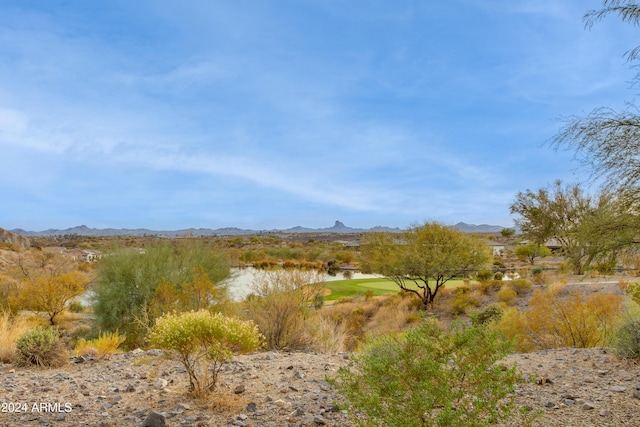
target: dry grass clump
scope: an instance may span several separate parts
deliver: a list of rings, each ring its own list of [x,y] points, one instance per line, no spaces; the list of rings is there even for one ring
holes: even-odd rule
[[[402,331],[410,324],[415,322],[421,318],[419,308],[421,304],[420,300],[412,295],[402,294],[398,294],[362,299],[355,299],[351,302],[336,304],[318,311],[318,316],[321,324],[329,327],[333,332],[329,339],[325,338],[324,349],[331,351],[347,351],[355,349],[368,336],[375,336]]]
[[[101,333],[99,337],[92,340],[79,339],[74,349],[73,354],[77,356],[83,355],[87,355],[87,354],[101,358],[109,358],[112,354],[117,353],[120,345],[126,340],[126,336],[120,335],[117,331],[113,333]]]
[[[257,325],[260,333],[265,337],[266,348],[280,350],[285,349],[294,350],[310,348],[314,345],[313,331],[308,327],[313,318],[311,308],[323,290],[322,277],[318,271],[311,271],[275,269],[260,272],[256,277],[252,285],[253,293],[246,300],[246,317]]]
[[[0,362],[8,363],[13,359],[16,348],[16,342],[21,335],[34,328],[33,322],[27,317],[17,315],[13,316],[8,312],[4,311],[0,313]]]
[[[339,318],[334,317],[329,314],[327,309],[317,311],[317,314],[309,324],[311,330],[314,331],[314,344],[315,350],[327,353],[335,353],[347,350],[347,344],[351,338],[351,334],[346,323]]]
[[[217,392],[206,396],[206,400],[210,410],[217,413],[232,413],[236,414],[241,412],[246,409],[249,400],[240,394],[233,393],[229,390],[218,389]]]
[[[619,295],[596,293],[585,295],[577,290],[569,290],[563,282],[549,286],[546,290],[536,291],[529,303],[529,309],[524,312],[511,308],[505,311],[499,324],[500,331],[508,338],[516,338],[517,351],[525,352],[549,348],[572,347],[582,348],[609,345],[614,335],[615,328],[621,313],[623,298]]]

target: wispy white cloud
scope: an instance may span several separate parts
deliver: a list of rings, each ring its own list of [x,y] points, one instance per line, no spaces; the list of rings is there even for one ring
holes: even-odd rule
[[[286,211],[298,218],[349,216],[393,225],[429,218],[491,221],[490,217],[504,218],[511,193],[526,185],[566,171],[550,157],[539,163],[541,144],[555,131],[553,119],[561,112],[576,113],[575,109],[619,96],[624,67],[612,53],[622,34],[605,25],[602,33],[584,32],[581,21],[584,5],[576,0],[565,2],[455,1],[451,3],[376,3],[367,8],[322,1],[284,7],[276,2],[214,5],[197,1],[164,1],[103,6],[100,12],[78,2],[51,9],[35,5],[0,6],[8,24],[0,34],[0,150],[12,159],[14,170],[46,169],[46,173],[23,176],[24,197],[45,200],[51,212],[69,213],[55,197],[59,188],[68,189],[69,203],[86,207],[88,215],[119,216],[109,207],[118,201],[132,212],[157,209],[169,224],[179,217],[205,221],[239,218],[259,222],[257,211],[271,220]]]

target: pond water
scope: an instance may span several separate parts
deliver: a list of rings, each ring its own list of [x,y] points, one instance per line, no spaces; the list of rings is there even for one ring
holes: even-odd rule
[[[238,301],[243,300],[251,291],[251,286],[258,270],[251,267],[245,268],[232,268],[232,277],[226,281],[233,298]],[[377,275],[368,274],[352,271],[338,271],[335,276],[324,273],[324,281],[329,281],[353,279],[374,278],[381,277]]]
[[[237,301],[242,301],[251,291],[251,287],[258,270],[250,267],[244,268],[231,268],[231,278],[226,281],[226,283],[233,299]],[[353,279],[376,278],[381,276],[370,274],[365,274],[354,271],[340,271],[334,276],[325,273],[323,277],[325,281],[329,281]],[[90,290],[75,299],[87,306],[91,305],[92,290]]]

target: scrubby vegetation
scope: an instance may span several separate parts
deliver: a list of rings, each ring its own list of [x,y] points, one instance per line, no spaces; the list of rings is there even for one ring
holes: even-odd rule
[[[176,314],[168,314],[158,318],[150,334],[151,343],[167,350],[178,358],[185,368],[189,377],[191,392],[197,396],[203,396],[215,390],[219,372],[225,362],[230,361],[234,353],[254,351],[260,346],[261,337],[256,326],[251,322],[227,317],[219,313],[212,314],[206,310],[199,311]]]
[[[515,308],[507,309],[501,319],[499,326],[505,336],[516,339],[518,352],[569,346],[582,347],[592,347],[610,344],[614,334],[616,322],[621,313],[623,298],[617,295],[596,293],[584,296],[579,290],[569,290],[565,284],[559,283],[544,290],[536,291],[530,301],[528,310],[523,312]]]
[[[93,309],[96,317],[97,326],[104,331],[121,331],[127,338],[126,343],[129,347],[145,345],[149,327],[153,326],[155,319],[166,312],[192,310],[223,304],[228,300],[228,292],[222,281],[230,276],[229,265],[223,253],[210,246],[198,241],[181,241],[174,243],[155,243],[146,247],[144,251],[121,250],[101,260],[98,270],[96,284],[93,289],[94,297]]]
[[[586,287],[567,285],[558,269],[563,260],[559,257],[545,257],[532,266],[517,259],[512,249],[474,259],[476,269],[464,269],[445,277],[437,264],[421,270],[432,289],[430,298],[422,277],[400,274],[401,269],[425,261],[419,254],[395,252],[380,255],[379,261],[399,270],[386,270],[388,279],[363,279],[325,283],[327,268],[366,263],[367,250],[347,249],[340,244],[299,239],[293,243],[270,237],[217,239],[150,240],[135,249],[113,246],[111,253],[95,264],[64,263],[35,251],[34,258],[64,267],[51,278],[70,273],[84,275],[94,298],[84,294],[64,301],[51,326],[51,316],[15,297],[28,280],[18,266],[0,275],[0,303],[6,311],[0,319],[0,353],[3,361],[14,361],[21,366],[51,367],[67,361],[70,354],[106,358],[122,349],[161,347],[184,364],[193,396],[209,396],[218,382],[219,369],[238,352],[253,351],[261,344],[267,349],[354,353],[353,372],[343,371],[336,380],[341,390],[366,416],[368,425],[410,425],[412,419],[419,425],[480,425],[509,414],[508,390],[513,390],[513,371],[494,371],[495,363],[512,347],[521,352],[563,346],[614,346],[621,358],[640,358],[638,330],[640,284],[622,282],[614,294],[582,292]],[[232,266],[242,263],[265,267],[257,273],[251,294],[242,301],[231,301],[224,281]],[[16,355],[18,336],[30,336],[20,348],[28,350],[20,359]],[[388,395],[407,396],[412,389],[418,392],[398,406]],[[429,238],[440,238],[439,226],[428,224]],[[422,246],[421,229],[414,230],[418,250]],[[428,400],[437,383],[444,392]],[[366,375],[386,379],[371,385]],[[480,244],[479,239],[462,239],[458,242]],[[384,415],[379,408],[388,408],[397,415]],[[34,269],[24,253],[22,263]],[[477,396],[493,404],[480,405]],[[456,254],[464,261],[465,250]]]
[[[615,336],[614,345],[619,355],[624,358],[640,359],[640,319],[636,318],[628,321],[619,328]]]
[[[63,366],[68,363],[68,354],[63,341],[57,328],[51,328],[37,327],[26,332],[19,337],[16,342],[16,349],[13,361],[16,365],[22,367],[29,366],[49,368],[53,368]]]
[[[90,355],[100,358],[107,358],[118,351],[120,345],[124,343],[127,337],[120,335],[117,331],[112,333],[110,332],[102,333],[96,338],[91,340],[87,340],[81,337],[76,344],[73,353],[75,356]]]
[[[518,378],[514,367],[509,370],[495,363],[509,352],[509,342],[500,340],[497,334],[482,327],[469,327],[456,323],[446,330],[441,329],[434,321],[428,321],[400,335],[379,337],[370,341],[360,354],[353,356],[355,369],[341,369],[335,381],[338,390],[343,393],[355,408],[363,411],[366,415],[364,424],[368,426],[487,426],[502,418],[507,417],[513,409],[513,391]]]
[[[315,305],[324,288],[322,275],[315,271],[282,269],[278,268],[260,272],[255,279],[252,288],[254,292],[247,298],[246,305],[248,318],[255,322],[264,336],[268,348],[279,350],[284,349],[298,350],[312,347],[314,339],[313,332],[308,326],[311,308]]]
[[[16,316],[6,311],[0,312],[0,362],[9,363],[13,359],[16,348],[16,343],[19,337],[34,327],[33,322],[23,316]]]

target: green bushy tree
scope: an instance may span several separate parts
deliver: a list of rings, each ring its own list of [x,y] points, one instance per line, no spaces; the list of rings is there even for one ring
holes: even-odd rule
[[[410,228],[402,233],[369,233],[362,248],[362,260],[361,264],[363,271],[381,274],[394,282],[403,291],[417,296],[421,300],[423,311],[432,306],[439,291],[449,280],[466,275],[484,268],[490,260],[489,247],[481,241],[456,229],[434,222],[428,222]]]
[[[515,255],[522,261],[527,261],[533,266],[536,258],[542,258],[547,257],[551,255],[551,250],[547,247],[543,245],[536,243],[529,243],[525,245],[518,246],[515,251]]]
[[[98,269],[97,279],[93,294],[93,307],[98,327],[102,330],[114,332],[118,330],[127,336],[126,344],[130,347],[143,344],[147,331],[153,324],[154,319],[165,312],[198,309],[224,302],[228,297],[227,287],[222,282],[230,276],[230,268],[223,253],[197,240],[186,239],[175,244],[167,243],[155,244],[145,248],[144,252],[125,250],[117,252],[101,260]]]

